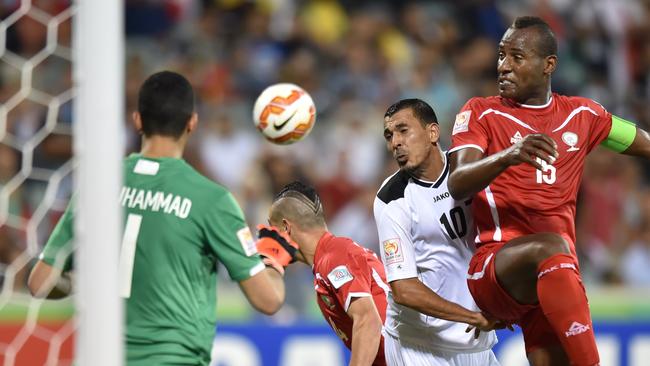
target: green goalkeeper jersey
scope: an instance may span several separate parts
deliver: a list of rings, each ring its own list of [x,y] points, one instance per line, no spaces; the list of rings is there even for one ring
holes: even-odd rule
[[[236,281],[242,281],[265,269],[256,252],[255,243],[240,208],[231,193],[221,186],[202,176],[183,160],[170,158],[151,159],[134,154],[124,160],[125,183],[118,199],[125,211],[125,230],[120,252],[120,295],[125,298],[126,316],[126,343],[127,363],[131,365],[208,364],[210,357],[210,351],[215,329],[216,287],[217,260],[224,264],[231,278]],[[46,263],[66,271],[73,267],[70,254],[73,215],[70,204],[39,257]]]

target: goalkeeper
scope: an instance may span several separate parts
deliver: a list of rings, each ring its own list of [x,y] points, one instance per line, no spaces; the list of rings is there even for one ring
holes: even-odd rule
[[[126,356],[128,365],[205,365],[209,363],[211,347],[215,332],[216,282],[217,261],[224,264],[231,278],[238,282],[244,294],[253,307],[264,314],[273,314],[282,306],[285,296],[282,268],[274,259],[264,259],[271,265],[276,265],[277,269],[267,268],[256,251],[256,244],[244,220],[242,211],[229,191],[201,175],[181,158],[189,136],[197,127],[197,115],[194,110],[194,95],[191,85],[183,76],[172,72],[160,72],[149,77],[139,90],[138,109],[133,115],[134,125],[142,136],[142,148],[140,154],[132,154],[124,160],[124,183],[119,200],[125,211],[125,231],[120,254],[120,295],[125,299],[126,317]],[[30,275],[29,289],[35,297],[59,297],[71,292],[66,274],[72,269],[71,243],[73,228],[74,205],[70,205],[54,230]],[[261,237],[259,243],[276,249],[278,253],[290,244],[282,238]]]

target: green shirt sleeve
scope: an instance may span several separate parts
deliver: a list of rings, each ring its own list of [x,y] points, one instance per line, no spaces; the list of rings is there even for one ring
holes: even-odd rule
[[[72,270],[73,266],[73,260],[72,256],[73,246],[73,234],[74,230],[73,221],[73,200],[71,200],[63,215],[60,219],[52,233],[39,257],[45,263],[66,272]]]
[[[231,279],[238,282],[249,278],[265,268],[258,255],[253,237],[244,219],[243,212],[231,193],[227,192],[218,199],[208,214],[206,225],[206,234],[210,248],[215,254],[221,263],[225,265]]]

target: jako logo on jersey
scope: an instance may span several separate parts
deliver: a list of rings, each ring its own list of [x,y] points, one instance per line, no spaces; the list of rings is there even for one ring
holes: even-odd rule
[[[327,276],[330,281],[335,289],[340,288],[344,284],[354,279],[352,275],[344,264],[339,266],[334,268]]]
[[[445,193],[440,194],[436,196],[434,196],[434,203],[439,201],[443,199],[449,198],[450,196],[449,192],[445,192]]]
[[[512,138],[511,136],[510,142],[513,144],[515,144],[522,140],[523,138],[520,132],[518,130]]]
[[[459,133],[468,131],[469,120],[470,114],[471,116],[471,111],[468,110],[463,112],[456,115],[456,117],[452,133],[452,135]]]
[[[383,248],[385,256],[385,261],[387,265],[394,264],[394,263],[403,262],[404,258],[402,253],[400,249],[400,242],[398,238],[394,239],[390,239],[383,242]]]
[[[574,321],[570,327],[565,333],[566,337],[575,336],[579,334],[587,332],[591,328],[588,326]]]
[[[562,136],[562,141],[568,145],[569,145],[569,149],[567,149],[567,152],[576,151],[580,149],[574,146],[578,143],[578,135],[572,132],[564,132]]]

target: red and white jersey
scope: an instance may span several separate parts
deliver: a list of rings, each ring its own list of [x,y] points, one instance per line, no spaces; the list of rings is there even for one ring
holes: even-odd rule
[[[317,302],[325,319],[343,342],[350,350],[352,342],[352,332],[353,322],[347,311],[353,299],[363,297],[372,297],[383,323],[386,318],[387,294],[391,291],[385,280],[384,267],[376,255],[371,251],[360,246],[350,239],[342,237],[337,237],[329,233],[325,233],[318,242],[314,257],[313,271]],[[385,365],[383,342],[383,337],[373,366]]]
[[[565,96],[554,94],[546,105],[536,106],[521,105],[500,97],[474,98],[469,100],[457,116],[452,135],[452,147],[449,153],[466,148],[476,148],[488,156],[506,149],[529,134],[542,133],[551,137],[557,144],[558,158],[551,166],[538,158],[544,169],[539,171],[527,163],[514,166],[504,171],[474,198],[472,210],[478,231],[476,238],[477,246],[493,242],[504,242],[523,235],[544,232],[558,233],[575,244],[575,220],[577,194],[581,181],[584,163],[587,154],[608,136],[612,123],[612,115],[599,104],[587,98]]]

